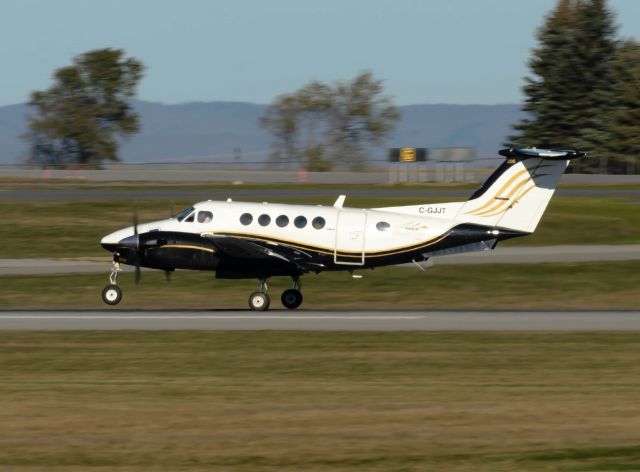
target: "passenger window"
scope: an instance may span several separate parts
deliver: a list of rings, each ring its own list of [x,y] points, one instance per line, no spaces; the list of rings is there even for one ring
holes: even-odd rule
[[[381,221],[376,224],[376,228],[380,231],[388,231],[390,228],[390,224],[386,222]]]
[[[289,223],[289,218],[285,215],[281,215],[276,218],[276,222],[277,226],[282,227],[284,227],[288,225]]]
[[[303,216],[297,216],[294,221],[294,225],[298,228],[303,228],[305,227],[307,223],[307,219]]]
[[[317,217],[312,220],[312,226],[316,229],[322,229],[325,225],[325,219],[321,217]]]
[[[212,221],[212,217],[213,217],[212,213],[208,211],[199,211],[198,214],[197,218],[199,223],[208,223]]]
[[[249,213],[245,213],[241,215],[240,220],[241,224],[242,224],[246,226],[251,224],[253,220],[253,216]]]
[[[271,221],[271,217],[270,216],[266,214],[261,214],[258,219],[258,223],[262,226],[266,226],[270,224]]]

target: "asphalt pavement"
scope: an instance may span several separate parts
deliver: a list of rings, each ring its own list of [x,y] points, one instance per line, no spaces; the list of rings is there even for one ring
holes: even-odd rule
[[[79,182],[125,182],[224,183],[248,183],[257,184],[306,182],[316,184],[382,184],[390,182],[426,180],[431,181],[460,179],[460,172],[449,168],[442,168],[439,173],[434,166],[413,167],[405,164],[387,164],[364,171],[301,172],[296,169],[263,169],[247,165],[243,166],[238,164],[213,165],[205,163],[188,163],[165,165],[122,163],[115,163],[107,168],[99,170],[48,169],[44,170],[37,167],[13,166],[0,166],[1,177],[16,179],[42,179],[54,182],[59,179],[73,180]],[[640,184],[640,175],[564,174],[561,183],[584,185],[617,184]],[[492,158],[484,158],[467,165],[462,172],[465,181],[483,181],[489,173],[503,162],[504,158],[496,156]]]
[[[442,199],[443,202],[452,199],[470,198],[474,189],[466,188],[393,187],[372,186],[367,188],[357,188],[347,185],[329,188],[306,188],[302,186],[290,186],[259,189],[231,185],[226,188],[215,187],[194,189],[190,188],[179,189],[173,188],[137,189],[65,188],[52,188],[46,189],[12,188],[0,189],[0,201],[105,201],[122,200],[137,201],[162,199],[168,202],[172,200],[187,200],[193,202],[208,200],[225,200],[229,198],[238,201],[266,201],[278,199],[314,198],[318,204],[332,205],[338,195],[344,194],[348,197],[373,198],[409,198]],[[619,197],[638,198],[640,203],[640,188],[624,189],[600,189],[592,188],[559,188],[555,195],[567,197]]]
[[[247,311],[132,311],[115,309],[94,311],[75,310],[43,311],[0,311],[0,330],[299,330],[322,331],[577,331],[612,330],[617,331],[640,330],[640,311],[590,311],[586,312],[534,311],[337,311],[298,310],[294,312],[273,310],[259,313]]]

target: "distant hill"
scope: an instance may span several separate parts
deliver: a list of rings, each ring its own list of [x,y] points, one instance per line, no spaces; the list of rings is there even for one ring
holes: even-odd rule
[[[29,108],[25,105],[13,105],[0,107],[0,164],[14,163],[19,162],[26,153],[26,147],[24,142],[19,137],[26,131],[26,119]]]
[[[215,161],[232,162],[235,148],[241,149],[242,162],[261,162],[267,158],[271,136],[257,125],[265,106],[256,104],[232,102],[215,102],[166,105],[138,100],[135,105],[141,115],[142,129],[140,133],[122,145],[120,155],[124,162]],[[519,105],[415,105],[399,107],[402,117],[394,134],[387,142],[387,147],[476,147],[480,155],[494,155],[511,131],[509,127],[523,116]],[[18,163],[27,155],[27,147],[19,136],[26,130],[26,117],[30,110],[24,105],[0,106],[0,164]],[[382,158],[387,153],[384,149],[376,157]]]

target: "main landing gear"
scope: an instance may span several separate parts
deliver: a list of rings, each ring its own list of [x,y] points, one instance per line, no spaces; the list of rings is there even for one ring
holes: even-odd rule
[[[260,286],[258,291],[251,294],[249,298],[249,306],[251,310],[260,311],[264,311],[268,310],[270,303],[270,298],[267,293],[268,287],[265,278],[260,278]]]
[[[116,285],[117,275],[121,270],[118,260],[117,256],[114,256],[114,259],[112,263],[112,269],[111,273],[109,277],[110,284],[105,287],[102,292],[102,299],[106,304],[111,305],[117,305],[121,301],[122,297],[122,290]]]
[[[292,277],[293,283],[292,288],[288,289],[283,292],[281,297],[281,301],[284,306],[289,309],[295,309],[299,307],[303,301],[303,297],[301,291],[301,282],[298,276]]]
[[[299,307],[303,301],[303,297],[301,291],[301,284],[299,276],[292,276],[293,284],[292,288],[285,290],[281,297],[282,304],[289,309],[294,309]],[[267,292],[268,288],[265,277],[260,280],[260,286],[258,291],[251,294],[249,298],[249,306],[251,310],[258,311],[267,311],[270,305],[270,298]]]

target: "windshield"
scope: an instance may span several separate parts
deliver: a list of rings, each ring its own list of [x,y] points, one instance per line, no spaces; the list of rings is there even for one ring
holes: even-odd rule
[[[176,218],[177,218],[177,220],[181,222],[182,221],[191,213],[194,211],[194,207],[189,207],[178,214]]]

